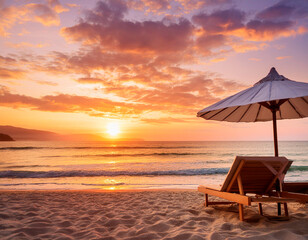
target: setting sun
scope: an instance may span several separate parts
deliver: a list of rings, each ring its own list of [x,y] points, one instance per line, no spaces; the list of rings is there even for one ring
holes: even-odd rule
[[[107,131],[106,131],[109,135],[113,137],[117,136],[120,132],[119,124],[114,122],[110,123],[108,123],[106,127]]]

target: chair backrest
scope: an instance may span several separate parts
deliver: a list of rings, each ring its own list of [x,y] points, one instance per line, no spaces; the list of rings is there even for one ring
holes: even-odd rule
[[[243,188],[244,194],[248,193],[265,194],[275,188],[275,184],[277,179],[278,179],[282,182],[287,171],[292,163],[293,162],[284,157],[265,157],[237,156],[232,165],[229,171],[221,190],[222,191],[238,193],[240,192],[238,184],[238,176],[240,176]]]

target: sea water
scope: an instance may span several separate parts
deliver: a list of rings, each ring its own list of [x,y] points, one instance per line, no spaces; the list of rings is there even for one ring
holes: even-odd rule
[[[218,185],[222,183],[236,156],[273,156],[273,142],[151,142],[147,141],[139,142],[45,142],[17,141],[15,142],[0,142],[0,189],[13,189],[17,190],[24,189],[104,189],[108,190],[119,189],[150,189],[167,188],[196,189],[199,184]],[[286,176],[286,181],[308,181],[308,141],[279,142],[279,155],[294,161]]]

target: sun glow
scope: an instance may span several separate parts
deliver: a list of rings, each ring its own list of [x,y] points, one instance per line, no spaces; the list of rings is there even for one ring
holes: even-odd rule
[[[107,131],[106,131],[110,136],[115,137],[120,133],[120,131],[119,124],[114,122],[110,123],[108,123],[106,127]]]

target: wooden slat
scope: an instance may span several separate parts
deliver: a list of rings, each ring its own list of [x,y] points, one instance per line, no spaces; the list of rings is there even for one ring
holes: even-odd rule
[[[230,182],[227,188],[227,192],[229,192],[232,187],[233,184],[237,178],[238,173],[242,170],[241,169],[245,162],[246,161],[242,160],[239,165]]]
[[[225,192],[221,192],[221,191],[205,187],[206,186],[199,186],[198,189],[198,191],[204,193],[222,198],[230,201],[235,202],[249,206],[251,205],[251,197],[246,196],[233,193]]]
[[[276,169],[267,162],[261,162],[274,174],[272,175],[277,175],[277,173],[278,173]]]
[[[231,202],[221,201],[216,201],[214,202],[208,202],[208,205],[224,205],[227,204],[225,205],[230,204],[235,204],[235,202]]]
[[[266,161],[264,162],[260,160],[258,161],[251,161],[247,162],[247,168],[263,168],[267,167],[263,164],[265,163],[269,164],[274,168],[279,168],[281,167],[281,163],[280,162]]]
[[[261,197],[257,198],[251,198],[251,202],[260,202],[258,203],[267,202],[275,202],[279,203],[290,202],[296,202],[296,200],[292,198],[287,198],[271,197]]]
[[[271,182],[273,178],[271,177],[272,178],[267,178],[261,179],[257,177],[253,178],[249,178],[247,179],[245,175],[241,175],[242,181],[244,185],[249,184],[257,184],[261,185],[264,184]],[[236,184],[235,182],[234,186]]]
[[[241,195],[244,195],[244,191],[242,182],[241,177],[240,173],[239,175],[238,173],[237,180],[239,191]]]
[[[288,159],[287,158],[282,156],[278,157],[268,156],[236,156],[239,158],[244,159],[248,159],[250,161],[266,161],[275,162],[288,161]]]

